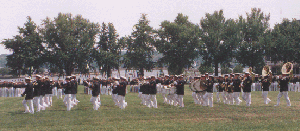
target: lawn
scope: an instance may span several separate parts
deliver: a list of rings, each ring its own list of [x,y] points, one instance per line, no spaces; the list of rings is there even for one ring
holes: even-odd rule
[[[278,92],[269,92],[269,98],[272,100],[269,105],[263,104],[261,92],[252,92],[252,105],[246,108],[244,100],[239,106],[235,105],[226,105],[222,103],[217,103],[214,92],[214,107],[205,107],[194,104],[191,94],[187,86],[185,87],[184,108],[175,107],[163,103],[161,94],[157,94],[158,108],[149,108],[140,104],[140,100],[137,93],[127,93],[126,98],[128,105],[123,111],[114,105],[111,96],[105,95],[101,96],[102,105],[97,112],[93,110],[92,105],[89,101],[91,96],[83,94],[83,87],[79,85],[79,92],[76,99],[82,101],[70,111],[67,111],[61,99],[53,98],[53,106],[48,108],[44,111],[38,112],[34,114],[23,114],[24,108],[21,103],[24,98],[4,98],[0,97],[0,130],[87,130],[185,130],[246,130],[300,130],[300,103],[299,101],[300,97],[298,92],[289,92],[289,96],[291,100],[292,106],[287,108],[285,99],[282,96],[281,102],[279,107],[275,107]]]

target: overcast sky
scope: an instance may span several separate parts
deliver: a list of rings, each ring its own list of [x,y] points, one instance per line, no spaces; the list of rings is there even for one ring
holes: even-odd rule
[[[23,27],[27,16],[30,16],[37,25],[41,25],[41,20],[47,17],[53,18],[57,16],[59,12],[66,13],[71,13],[74,15],[79,14],[93,22],[105,23],[112,22],[120,36],[131,35],[133,25],[137,23],[142,13],[148,14],[148,18],[151,26],[157,29],[162,21],[165,20],[173,21],[179,12],[189,16],[189,20],[194,23],[200,23],[200,19],[204,17],[205,13],[212,13],[217,10],[223,9],[226,18],[238,18],[239,14],[245,16],[246,12],[250,12],[252,7],[261,8],[264,13],[271,15],[270,22],[271,28],[277,23],[281,22],[282,18],[292,19],[293,18],[300,19],[300,0],[104,0],[29,0],[0,0],[0,40],[11,38],[16,35],[18,35],[17,28],[19,26]],[[11,53],[0,44],[0,54],[6,54]]]

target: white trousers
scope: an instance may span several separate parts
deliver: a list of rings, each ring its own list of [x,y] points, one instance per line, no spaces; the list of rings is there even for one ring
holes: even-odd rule
[[[7,97],[7,93],[8,89],[5,87],[3,87],[2,90],[2,97]]]
[[[179,106],[180,107],[184,107],[183,99],[183,95],[177,95],[177,99]]]
[[[57,87],[54,87],[52,90],[52,96],[57,96]]]
[[[228,93],[228,91],[226,96],[227,98],[226,104],[234,105],[232,104],[234,104],[233,93]]]
[[[239,97],[240,96],[240,92],[233,92],[233,98],[236,103],[236,105],[239,105],[241,101]]]
[[[265,104],[267,104],[271,101],[268,97],[268,91],[262,91],[262,97],[264,101]]]
[[[287,105],[287,106],[291,106],[290,100],[288,96],[288,91],[282,91],[284,92],[279,92],[277,99],[277,106],[278,106],[280,102],[280,98],[281,98],[283,94],[285,99],[286,99]]]
[[[115,105],[119,105],[118,95],[116,94],[112,94],[112,98],[115,104]]]
[[[12,87],[8,88],[8,93],[9,93],[8,97],[14,97],[14,89],[15,88]]]
[[[72,101],[71,103],[72,96],[71,95],[73,94],[65,94],[66,103],[67,107],[67,111],[70,111],[72,107]]]
[[[207,92],[199,92],[198,94],[197,92],[197,97],[199,101],[197,103],[202,105],[203,106],[207,106],[207,102],[205,101],[206,97],[205,99],[205,93]]]
[[[251,92],[244,92],[243,95],[243,97],[246,102],[246,106],[250,106],[251,104]]]
[[[193,91],[192,96],[194,100],[195,105],[196,104],[201,104],[197,102],[199,102],[198,96],[197,98],[197,94],[198,93],[194,92]]]
[[[33,100],[36,107],[37,112],[39,112],[41,109],[40,101],[40,97],[38,96],[39,97],[34,97],[34,99]]]
[[[62,89],[58,89],[57,94],[57,99],[61,98],[62,100]]]
[[[34,114],[33,100],[32,99],[30,100],[23,100],[22,103],[23,104],[25,108],[25,112],[23,113],[28,113],[28,112],[32,114]],[[29,106],[28,108],[27,103],[28,101]]]
[[[126,105],[127,107],[127,102],[125,102],[125,96],[119,95],[118,94],[118,99],[120,103],[119,106],[121,109],[125,109]]]
[[[211,93],[207,92],[206,95],[206,101],[210,107],[213,107],[213,93]]]
[[[45,110],[46,107],[48,107],[48,105],[46,105],[45,100],[43,95],[40,95],[40,102],[39,100],[41,107],[42,108],[40,109]]]
[[[162,103],[167,103],[168,102],[167,99],[166,95],[167,93],[166,89],[163,89],[162,87],[162,95],[164,102]]]
[[[154,93],[153,95],[151,94],[149,95],[148,96],[147,106],[150,108],[151,107],[157,108],[157,103],[156,96]]]
[[[295,92],[299,92],[300,91],[300,87],[299,82],[296,82],[294,88],[295,88]]]
[[[100,103],[98,95],[97,97],[93,97],[92,95],[91,101],[93,105],[93,108],[94,110],[98,110],[99,106],[100,108]]]
[[[223,98],[224,105],[226,102],[226,96],[224,91],[220,92],[217,92],[216,94],[217,102],[220,102],[220,96],[219,96],[221,93],[221,97]]]
[[[51,106],[52,106],[52,94],[45,94],[45,99],[44,97],[45,101],[45,104]]]

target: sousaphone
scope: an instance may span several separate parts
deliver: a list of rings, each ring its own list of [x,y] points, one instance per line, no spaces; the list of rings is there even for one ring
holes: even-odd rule
[[[268,67],[267,65],[263,67],[262,72],[262,76],[264,77],[268,75],[270,76],[272,73],[269,66]]]
[[[281,70],[282,74],[291,74],[293,70],[293,64],[290,62],[288,62],[283,65]]]

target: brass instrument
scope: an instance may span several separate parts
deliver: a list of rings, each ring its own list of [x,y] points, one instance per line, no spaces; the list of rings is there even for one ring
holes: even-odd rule
[[[263,77],[268,76],[269,76],[269,79],[271,83],[272,81],[272,73],[269,66],[268,67],[267,65],[263,67],[262,74]]]
[[[248,71],[252,79],[252,81],[255,81],[255,73],[254,75],[252,67],[249,67],[249,71]]]
[[[290,75],[289,76],[291,79],[293,75],[293,64],[290,62],[285,63],[282,67],[281,72],[282,70],[282,74]]]

